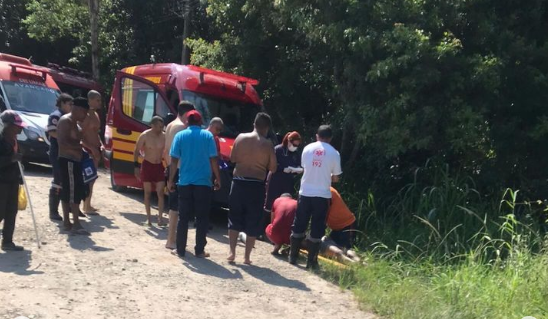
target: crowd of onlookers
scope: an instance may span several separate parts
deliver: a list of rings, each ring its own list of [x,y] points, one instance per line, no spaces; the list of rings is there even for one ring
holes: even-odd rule
[[[251,264],[251,255],[256,239],[264,236],[274,245],[273,254],[289,252],[289,262],[295,265],[300,249],[308,250],[307,267],[316,268],[319,253],[338,259],[341,263],[360,260],[352,251],[355,218],[332,184],[338,182],[341,174],[340,155],[330,144],[333,132],[330,126],[324,124],[318,128],[315,142],[309,144],[299,153],[303,140],[299,132],[288,132],[279,145],[274,146],[267,137],[271,128],[271,117],[265,113],[257,113],[253,131],[239,134],[234,143],[229,159],[234,167],[231,185],[221,185],[219,136],[223,130],[223,121],[219,118],[213,118],[206,129],[201,115],[189,101],[182,101],[178,106],[178,117],[165,127],[163,118],[156,116],[150,121],[150,128],[139,135],[134,152],[135,177],[143,183],[145,207],[148,225],[152,225],[151,194],[158,194],[158,225],[165,225],[163,212],[166,205],[164,196],[167,185],[169,216],[167,247],[174,255],[185,257],[189,222],[194,219],[196,230],[195,257],[209,257],[206,247],[210,213],[214,192],[223,187],[230,187],[228,222],[229,252],[228,261],[235,262],[238,239],[245,242],[244,263]],[[97,112],[102,106],[101,95],[95,91],[90,91],[87,98],[75,98],[63,93],[58,98],[56,111],[50,115],[47,128],[50,145],[49,153],[53,176],[49,197],[49,216],[51,220],[63,222],[64,229],[75,235],[90,235],[79,222],[82,216],[98,214],[91,203],[98,165],[105,152],[99,133],[101,125]],[[0,135],[0,221],[4,220],[2,250],[23,250],[12,241],[17,211],[17,196],[21,179],[18,163],[21,159],[17,149],[17,136],[25,125],[17,113],[9,110],[1,114],[3,126]],[[295,186],[296,175],[302,175],[297,200]],[[62,203],[62,216],[57,209]],[[325,236],[327,226],[330,230],[329,236]],[[289,245],[289,249],[282,249],[284,245]]]

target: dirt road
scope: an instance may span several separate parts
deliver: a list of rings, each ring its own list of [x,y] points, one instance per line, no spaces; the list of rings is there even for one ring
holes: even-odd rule
[[[19,212],[15,237],[16,243],[26,246],[24,252],[0,252],[0,318],[14,318],[21,315],[30,318],[223,318],[227,319],[268,318],[375,318],[370,314],[361,312],[350,294],[304,270],[272,257],[268,252],[271,247],[259,241],[253,255],[254,266],[242,265],[243,246],[238,248],[237,264],[231,265],[225,261],[228,248],[225,227],[220,223],[216,224],[208,239],[207,249],[213,256],[209,259],[199,259],[188,253],[184,261],[171,255],[164,247],[167,229],[143,226],[145,218],[141,195],[136,192],[120,194],[111,191],[108,176],[103,170],[97,183],[94,205],[100,209],[100,216],[91,216],[83,225],[93,234],[88,237],[70,235],[59,230],[58,226],[47,218],[47,197],[50,181],[48,167],[29,166],[26,173],[38,222],[43,247],[39,251],[35,245],[30,211]],[[194,230],[189,231],[189,248],[194,246]]]

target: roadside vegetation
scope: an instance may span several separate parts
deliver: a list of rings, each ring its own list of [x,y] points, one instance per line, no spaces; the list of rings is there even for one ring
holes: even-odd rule
[[[548,263],[544,227],[545,203],[521,201],[519,191],[508,189],[501,193],[499,201],[486,199],[475,189],[473,179],[466,177],[451,177],[447,170],[436,168],[417,169],[414,182],[404,187],[390,203],[376,203],[372,195],[365,199],[352,198],[351,203],[359,217],[360,230],[358,246],[362,251],[364,263],[344,269],[326,265],[324,276],[355,293],[364,308],[372,310],[387,318],[432,318],[471,319],[486,318],[521,318],[528,316],[543,318],[548,315]],[[429,173],[434,176],[429,181],[427,177]]]

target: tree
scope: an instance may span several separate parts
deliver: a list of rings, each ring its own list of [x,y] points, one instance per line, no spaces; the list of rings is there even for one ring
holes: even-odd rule
[[[91,46],[92,70],[93,78],[98,81],[100,76],[99,65],[99,31],[98,27],[99,13],[99,0],[88,0],[90,19]]]

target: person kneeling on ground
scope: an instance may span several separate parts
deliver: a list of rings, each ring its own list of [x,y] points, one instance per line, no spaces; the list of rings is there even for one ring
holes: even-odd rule
[[[332,197],[331,204],[328,212],[326,224],[331,230],[329,237],[339,246],[347,250],[352,248],[353,244],[353,235],[355,231],[355,223],[356,219],[354,215],[350,210],[337,190],[333,187],[330,188]]]
[[[18,207],[18,197],[19,185],[23,183],[18,163],[21,159],[21,155],[17,151],[17,140],[16,136],[21,133],[25,125],[18,114],[10,110],[6,110],[0,114],[1,123],[0,128],[0,222],[4,221],[2,233],[2,240],[1,249],[7,251],[22,251],[24,248],[13,243],[13,237]]]
[[[289,245],[290,243],[291,228],[297,208],[297,201],[288,193],[284,193],[273,202],[271,213],[271,223],[266,228],[265,233],[269,240],[274,244],[274,248],[271,253],[274,255],[279,255],[279,251],[282,245]]]

